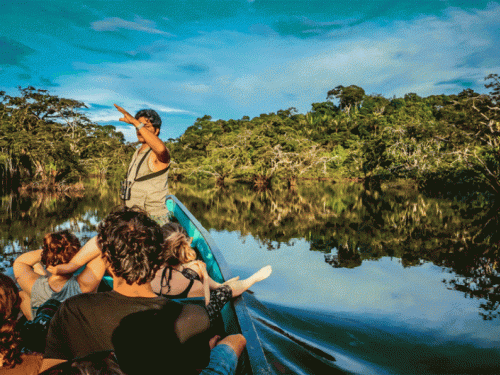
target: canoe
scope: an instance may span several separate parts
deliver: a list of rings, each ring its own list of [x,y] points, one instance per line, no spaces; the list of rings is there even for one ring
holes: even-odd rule
[[[245,292],[241,296],[226,304],[221,313],[224,324],[225,331],[229,334],[234,334],[239,333],[243,334],[247,341],[246,349],[240,358],[238,366],[237,374],[252,374],[267,375],[273,373],[264,354],[261,342],[249,313],[247,306]],[[186,230],[189,236],[192,237],[192,246],[197,252],[199,256],[207,265],[207,271],[211,278],[220,283],[233,277],[229,268],[221,252],[207,231],[187,208],[173,195],[168,195],[166,199],[166,205],[170,213]]]

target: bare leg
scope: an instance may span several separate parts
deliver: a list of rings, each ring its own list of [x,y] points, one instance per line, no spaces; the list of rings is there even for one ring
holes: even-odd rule
[[[33,320],[31,305],[31,299],[29,295],[24,291],[20,291],[19,294],[21,298],[21,303],[20,308],[27,320]]]
[[[248,278],[243,280],[236,280],[232,279],[224,284],[231,287],[232,291],[232,296],[235,297],[239,296],[257,282],[261,281],[269,277],[272,272],[272,268],[269,264],[268,266],[264,267],[258,271]]]

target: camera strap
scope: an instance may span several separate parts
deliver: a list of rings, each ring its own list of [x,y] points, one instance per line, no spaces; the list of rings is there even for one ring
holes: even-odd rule
[[[170,168],[170,164],[164,169],[135,179],[134,182],[136,182],[145,181],[156,177],[168,172],[169,168]]]
[[[150,147],[149,149],[142,158],[139,162],[136,168],[136,172],[134,177],[134,181],[138,180],[136,178],[136,177],[139,170],[141,166],[147,157],[148,157],[152,150]],[[132,164],[129,168],[129,169],[126,176],[126,180],[128,180],[128,178],[132,169],[133,165]]]
[[[152,149],[150,148],[145,154],[140,161],[137,166],[135,175],[133,183],[134,182],[139,182],[148,180],[156,177],[168,172],[168,171],[170,167],[170,163],[165,169],[146,175],[139,178],[136,177],[138,173],[141,166],[146,159],[149,155],[151,153]],[[129,175],[132,168],[132,165],[127,173],[127,181]]]

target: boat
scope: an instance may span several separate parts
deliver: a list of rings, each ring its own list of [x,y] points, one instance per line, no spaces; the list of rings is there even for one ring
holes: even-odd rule
[[[242,295],[232,300],[225,305],[221,312],[225,331],[229,334],[234,334],[241,333],[246,338],[247,342],[246,348],[244,352],[240,357],[238,365],[237,374],[246,375],[246,374],[263,375],[268,375],[273,373],[263,351],[262,344],[247,307],[247,298],[244,292]],[[201,260],[205,262],[207,267],[207,271],[211,278],[217,282],[222,283],[226,280],[232,278],[231,272],[221,252],[207,231],[187,208],[173,195],[168,195],[166,199],[166,205],[171,216],[184,227],[192,241],[191,245],[197,252]],[[188,298],[180,302],[190,302]]]

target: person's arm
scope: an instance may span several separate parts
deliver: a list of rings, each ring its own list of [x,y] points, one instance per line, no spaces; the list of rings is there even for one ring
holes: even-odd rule
[[[34,272],[41,276],[46,276],[47,274],[47,272],[41,263],[42,262],[37,262],[33,267]]]
[[[227,336],[218,342],[210,354],[210,363],[199,372],[200,375],[208,375],[224,373],[235,373],[238,364],[238,360],[246,346],[246,340],[244,336],[240,334],[235,334]],[[222,361],[224,364],[222,368],[221,365]]]
[[[235,353],[238,358],[240,357],[244,350],[246,346],[246,341],[245,337],[241,334],[233,334],[227,336],[223,339],[218,342],[216,346],[221,345],[228,345]]]
[[[189,268],[198,274],[203,285],[204,296],[205,300],[205,304],[208,305],[210,301],[210,282],[214,283],[220,286],[220,284],[216,283],[210,277],[207,272],[205,263],[201,261],[193,261],[183,265],[184,267]]]
[[[51,266],[47,267],[47,270],[53,274],[60,275],[70,274],[73,273],[81,267],[87,264],[96,258],[101,257],[102,253],[97,243],[97,235],[87,242],[69,262],[65,264],[61,264],[53,267]]]
[[[164,143],[158,136],[155,132],[150,131],[146,126],[142,126],[138,131],[139,133],[144,139],[146,143],[151,149],[153,151],[153,155],[150,156],[149,166],[153,172],[159,171],[167,168],[170,162],[170,154]],[[136,128],[141,125],[141,122],[128,113],[125,109],[115,104],[114,104],[118,111],[119,111],[125,116],[118,120],[132,125]]]
[[[43,249],[28,252],[21,255],[15,260],[13,266],[13,270],[15,278],[22,290],[26,292],[30,297],[32,288],[35,282],[40,276],[33,270],[35,265],[40,262]]]
[[[83,293],[92,292],[97,288],[104,275],[106,268],[105,262],[102,258],[102,253],[97,243],[97,236],[95,236],[86,243],[79,252],[75,255],[71,261],[76,267],[86,263],[85,269],[78,275],[77,280]]]
[[[41,369],[40,367],[39,374],[40,374],[49,369],[61,363],[66,362],[66,360],[56,359],[43,359],[42,362]]]
[[[105,262],[100,255],[92,260],[88,263],[83,271],[77,276],[77,280],[81,290],[84,293],[92,292],[96,290],[104,275],[106,268]]]

